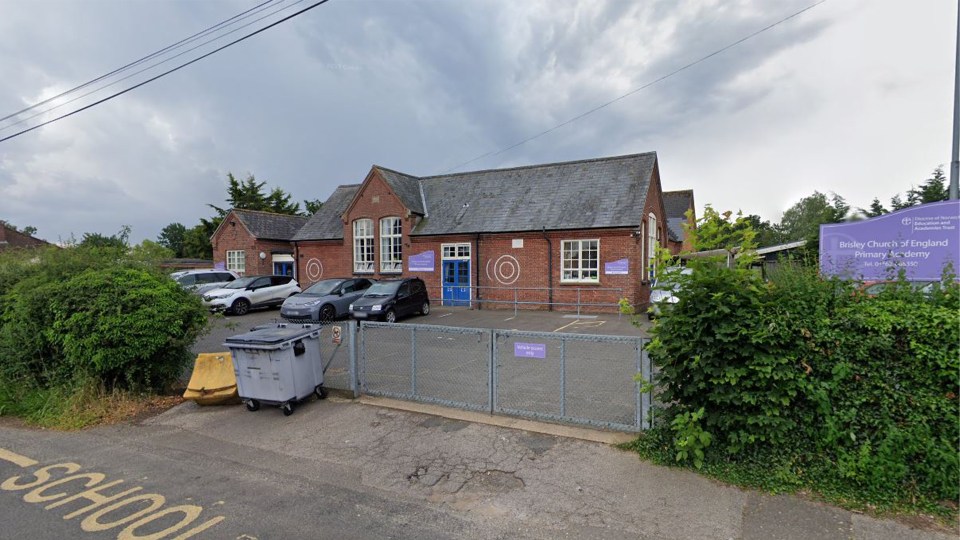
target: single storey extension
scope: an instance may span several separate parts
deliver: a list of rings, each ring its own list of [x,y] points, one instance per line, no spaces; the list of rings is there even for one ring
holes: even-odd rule
[[[613,309],[621,297],[636,305],[647,304],[655,265],[655,248],[670,239],[656,152],[622,156],[425,177],[418,177],[374,165],[361,184],[339,186],[316,214],[309,218],[286,242],[256,234],[250,227],[229,226],[230,219],[245,222],[245,210],[232,210],[213,237],[214,260],[229,269],[251,274],[251,262],[282,249],[292,251],[294,274],[303,287],[325,278],[359,276],[381,279],[412,275],[424,279],[434,302],[455,306],[512,307],[516,301],[532,309]]]

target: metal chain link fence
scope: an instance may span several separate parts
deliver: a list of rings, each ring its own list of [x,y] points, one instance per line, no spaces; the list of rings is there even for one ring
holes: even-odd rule
[[[407,324],[364,322],[359,328],[358,373],[362,393],[427,402],[473,410],[634,431],[650,426],[650,395],[641,393],[634,376],[639,373],[643,380],[650,380],[650,365],[644,349],[645,339],[636,337],[529,332]]]

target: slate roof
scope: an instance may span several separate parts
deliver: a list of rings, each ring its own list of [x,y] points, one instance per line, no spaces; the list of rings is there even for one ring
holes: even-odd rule
[[[667,220],[668,232],[673,240],[682,242],[685,238],[686,234],[682,227],[682,223],[686,222],[685,212],[693,206],[693,190],[681,190],[679,191],[670,191],[662,193],[662,197]]]
[[[361,184],[340,185],[324,203],[320,210],[309,219],[293,237],[293,241],[310,240],[343,239],[343,225],[341,216],[353,200]]]
[[[308,218],[303,216],[286,215],[269,212],[239,209],[232,209],[233,213],[238,217],[255,238],[274,240],[292,240],[297,231],[307,222]]]
[[[428,208],[427,217],[418,224],[411,235],[426,235],[584,229],[638,226],[657,159],[655,152],[640,154],[427,177],[421,180]]]
[[[410,234],[414,236],[454,234],[512,232],[630,227],[638,227],[657,160],[656,152],[504,169],[485,170],[420,178],[378,166],[373,166],[410,211],[425,216]],[[293,237],[293,241],[343,239],[342,215],[353,201],[360,185],[339,186],[322,207]]]
[[[423,195],[420,187],[421,183],[419,178],[375,165],[374,168],[378,170],[388,185],[400,199],[404,206],[412,212],[422,215],[426,214],[423,204]]]

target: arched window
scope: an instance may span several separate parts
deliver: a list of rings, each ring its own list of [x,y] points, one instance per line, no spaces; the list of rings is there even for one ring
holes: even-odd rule
[[[354,272],[359,273],[372,273],[374,270],[374,240],[373,219],[359,219],[354,221],[353,226],[354,260]]]
[[[398,217],[387,217],[380,220],[380,233],[381,259],[380,271],[383,273],[402,273],[402,220]]]
[[[659,239],[659,231],[657,225],[657,218],[653,213],[649,213],[647,220],[647,232],[648,236],[647,240],[648,250],[648,259],[647,263],[649,279],[652,280],[656,277],[656,249]]]

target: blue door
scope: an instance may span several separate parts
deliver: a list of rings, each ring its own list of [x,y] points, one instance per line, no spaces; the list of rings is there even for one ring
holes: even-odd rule
[[[442,262],[442,303],[446,306],[470,306],[470,264],[468,260],[447,260]]]

